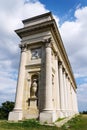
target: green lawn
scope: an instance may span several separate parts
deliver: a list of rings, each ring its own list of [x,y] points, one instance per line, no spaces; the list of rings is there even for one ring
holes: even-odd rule
[[[73,118],[64,125],[63,125],[61,130],[87,130],[87,115],[83,114],[85,115],[80,115],[74,118]]]
[[[52,126],[42,125],[38,123],[40,122],[33,120],[27,120],[25,121],[16,123],[5,121],[0,121],[0,130],[58,130],[58,128],[56,126]],[[59,129],[59,130],[60,130],[61,129]]]
[[[55,126],[40,125],[39,122],[38,122],[34,120],[28,120],[21,122],[15,123],[2,120],[4,121],[1,120],[0,123],[0,130],[87,130],[87,115],[81,115],[79,116],[78,116],[74,118],[69,121],[67,122],[69,123],[67,123],[60,128],[58,128]]]

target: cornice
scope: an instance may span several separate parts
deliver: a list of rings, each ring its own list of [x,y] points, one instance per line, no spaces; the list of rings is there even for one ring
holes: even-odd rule
[[[57,39],[57,42],[58,40],[60,44],[59,45],[61,49],[63,56],[68,66],[70,73],[70,74],[72,78],[72,80],[76,88],[77,88],[76,82],[74,77],[73,74],[72,68],[69,61],[65,48],[60,34],[56,23],[54,19],[53,29],[53,33],[54,32]]]
[[[47,28],[52,27],[55,21],[54,19],[52,20],[51,20],[41,23],[34,25],[26,27],[16,30],[15,31],[20,38],[21,38],[25,35],[24,34],[28,36],[29,34],[34,33],[37,31],[38,31],[42,29],[46,29],[47,31]]]
[[[23,20],[22,19],[23,24],[28,22],[29,21],[35,20],[43,17],[50,16],[52,20],[53,18],[52,13],[50,12],[46,12],[48,13],[43,14],[33,17]]]

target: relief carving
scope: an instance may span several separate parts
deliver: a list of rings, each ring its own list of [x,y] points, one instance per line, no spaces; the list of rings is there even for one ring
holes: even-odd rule
[[[37,49],[32,49],[31,52],[31,58],[32,60],[35,59],[41,58],[41,48],[35,48]]]

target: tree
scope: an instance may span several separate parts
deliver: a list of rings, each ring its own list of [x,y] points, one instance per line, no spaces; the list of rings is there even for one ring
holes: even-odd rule
[[[8,101],[7,101],[3,103],[2,104],[0,107],[0,119],[7,119],[8,117],[9,112],[13,110],[14,106],[14,102]]]
[[[84,111],[81,113],[86,114],[87,114],[87,111]]]

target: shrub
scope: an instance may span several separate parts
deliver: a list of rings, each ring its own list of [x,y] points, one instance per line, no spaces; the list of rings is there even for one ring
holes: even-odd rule
[[[14,102],[7,101],[3,103],[2,104],[0,107],[0,119],[7,119],[8,117],[9,112],[13,110],[14,106]]]

